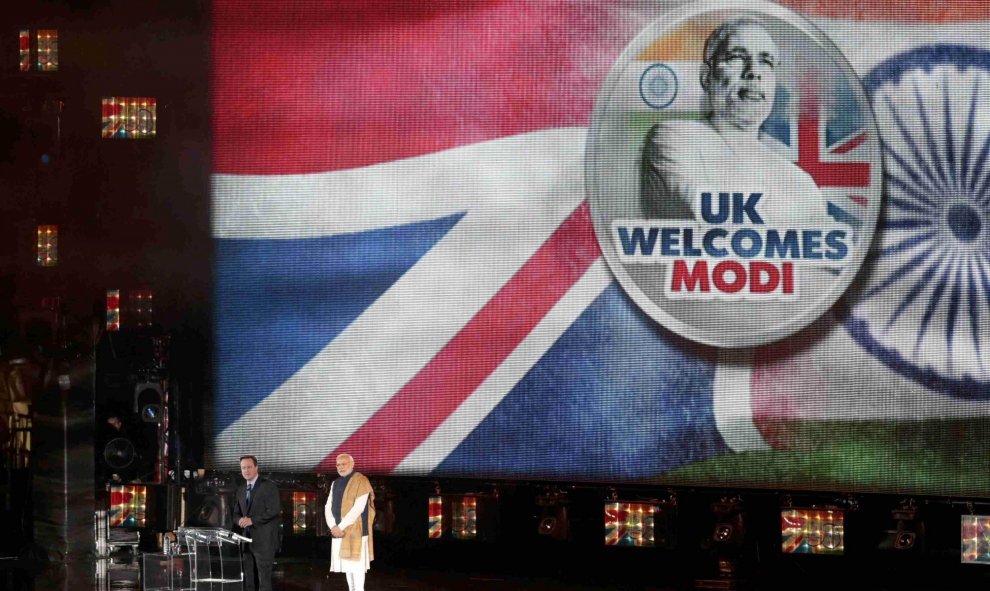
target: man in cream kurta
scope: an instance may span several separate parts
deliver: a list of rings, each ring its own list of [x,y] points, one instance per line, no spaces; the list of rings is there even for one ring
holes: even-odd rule
[[[644,215],[652,218],[701,220],[698,195],[703,191],[761,192],[760,213],[768,227],[822,227],[830,223],[825,198],[811,177],[795,164],[777,153],[759,133],[760,127],[769,116],[775,99],[779,61],[777,46],[761,23],[750,18],[722,23],[706,41],[701,81],[711,107],[711,113],[705,121],[666,120],[654,126],[648,133],[643,150],[641,200]]]
[[[332,484],[325,509],[326,520],[331,529],[332,542],[331,551],[331,571],[346,573],[349,591],[364,591],[365,574],[370,567],[370,561],[374,559],[372,528],[375,514],[373,502],[374,494],[369,480],[362,474],[354,472],[354,459],[348,454],[341,454],[336,459],[336,466],[339,476]]]

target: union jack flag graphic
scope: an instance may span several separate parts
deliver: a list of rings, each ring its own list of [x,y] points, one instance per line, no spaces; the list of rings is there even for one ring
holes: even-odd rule
[[[987,395],[954,396],[958,391],[899,366],[888,351],[899,351],[901,360],[957,380],[958,349],[983,362],[976,393],[986,394],[987,305],[972,313],[990,267],[974,256],[969,275],[958,265],[936,273],[950,305],[933,309],[926,333],[945,335],[947,321],[955,327],[952,354],[929,356],[929,337],[906,355],[903,336],[878,333],[869,298],[895,306],[874,269],[833,311],[791,339],[756,349],[724,350],[693,344],[659,327],[623,293],[601,258],[584,198],[584,142],[598,89],[625,44],[666,9],[666,3],[567,1],[458,3],[220,0],[213,3],[213,232],[216,243],[216,374],[209,463],[230,468],[242,453],[255,453],[267,470],[332,471],[334,455],[347,450],[366,473],[788,486],[965,492],[990,489],[987,474],[970,474],[958,461],[913,479],[900,471],[898,453],[928,453],[934,462],[960,455],[986,457],[990,428]],[[856,157],[866,114],[846,112],[834,119],[794,104],[766,128],[829,195],[831,216],[855,227],[869,174]],[[952,24],[939,24],[923,3],[898,2],[905,23],[881,50],[881,1],[839,15],[815,2],[785,2],[809,13],[862,75],[882,66],[879,62],[948,39],[982,48],[988,15],[960,11]],[[986,178],[984,131],[952,95],[956,177]],[[905,128],[916,132],[935,102],[894,107]],[[968,205],[984,225],[963,221],[953,228],[987,238],[986,200]],[[945,77],[911,77],[924,99]],[[970,74],[957,74],[981,98],[990,90]],[[924,444],[947,423],[958,427],[933,447]],[[896,117],[879,117],[881,137],[897,131]],[[932,152],[923,145],[912,158],[931,164]],[[889,212],[882,224],[911,225]]]

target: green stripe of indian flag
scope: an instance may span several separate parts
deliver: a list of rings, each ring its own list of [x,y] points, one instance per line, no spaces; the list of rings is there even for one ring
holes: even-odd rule
[[[954,419],[914,421],[821,421],[807,420],[783,421],[777,426],[793,438],[794,447],[788,450],[754,451],[720,456],[664,474],[656,481],[672,485],[702,482],[715,487],[767,487],[787,489],[851,491],[986,497],[990,494],[990,448],[986,444],[986,433],[990,432],[990,417],[974,417],[966,419]]]

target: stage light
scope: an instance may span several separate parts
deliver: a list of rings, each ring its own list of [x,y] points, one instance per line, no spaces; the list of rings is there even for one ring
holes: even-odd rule
[[[153,319],[153,308],[154,300],[152,290],[133,290],[128,292],[127,320],[127,324],[140,328],[151,327]]]
[[[734,532],[734,526],[730,524],[721,523],[716,525],[716,528],[714,536],[715,541],[720,542],[727,542],[731,539]]]
[[[886,535],[878,548],[885,550],[906,551],[917,549],[921,544],[924,531],[924,523],[920,516],[919,511],[913,499],[904,499],[897,507],[891,511],[891,517],[894,524],[894,528],[886,530]]]
[[[448,538],[456,540],[491,541],[495,538],[497,508],[494,504],[497,500],[497,493],[438,494],[429,498],[429,538],[434,539]]]
[[[714,517],[714,525],[710,537],[702,546],[711,549],[714,560],[714,568],[708,567],[704,569],[707,576],[715,575],[716,578],[704,578],[694,579],[694,589],[736,589],[745,585],[745,580],[739,576],[746,573],[750,566],[746,558],[745,548],[746,534],[746,518],[741,498],[737,497],[724,497],[710,506]]]
[[[541,508],[537,526],[537,533],[541,536],[559,540],[568,540],[570,536],[570,526],[567,507],[569,503],[567,495],[556,489],[548,489],[542,494],[537,496],[535,500],[536,505]]]
[[[743,544],[745,536],[745,519],[740,500],[736,498],[724,498],[718,502],[712,504],[712,509],[716,517],[712,539],[716,544],[739,546]]]
[[[159,412],[165,398],[163,385],[159,382],[141,382],[135,385],[134,394],[134,405],[133,403],[134,412],[140,412],[144,418],[144,409],[151,405],[158,405]]]
[[[454,539],[465,540],[473,539],[477,538],[478,532],[478,498],[475,496],[461,496],[452,499],[451,506],[451,512],[452,516],[451,525],[451,535]]]
[[[437,486],[437,493],[429,497],[428,508],[429,527],[428,534],[430,539],[450,538],[456,540],[492,541],[496,538],[497,492],[471,492],[455,494],[441,494]]]
[[[162,418],[162,407],[158,404],[145,404],[142,408],[140,415],[143,422],[150,423],[159,423]]]
[[[106,330],[109,332],[116,332],[120,330],[120,290],[107,290],[106,295]],[[138,410],[135,407],[135,412]]]
[[[820,554],[839,555],[844,554],[844,511],[830,508],[816,509],[787,508],[781,511],[781,551],[785,554]]]
[[[310,523],[314,518],[316,514],[316,503],[317,497],[316,492],[292,491],[292,534],[298,534],[315,533],[315,523]]]
[[[990,516],[984,515],[963,515],[961,521],[961,562],[965,564],[990,564]]]
[[[538,533],[541,535],[552,536],[559,528],[559,522],[557,517],[543,516],[538,525]]]
[[[53,267],[57,266],[58,260],[58,225],[37,225],[37,244],[36,257],[37,265],[43,267]]]

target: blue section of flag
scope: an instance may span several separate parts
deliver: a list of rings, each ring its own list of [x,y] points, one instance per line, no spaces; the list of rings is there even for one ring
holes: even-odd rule
[[[434,470],[435,475],[497,474],[508,477],[546,477],[602,479],[639,479],[730,451],[717,431],[713,413],[713,387],[717,355],[714,349],[692,344],[662,329],[647,317],[614,282],[576,321],[472,433]]]
[[[841,80],[832,94],[836,102],[835,107],[830,110],[831,115],[827,120],[825,134],[827,147],[831,148],[836,144],[850,138],[865,126],[865,122],[856,93],[845,80]]]
[[[862,226],[862,220],[841,207],[830,201],[827,204],[827,214],[836,221],[858,229]]]
[[[836,105],[826,123],[825,130],[826,146],[830,148],[841,142],[848,140],[856,133],[863,129],[865,122],[855,91],[844,81],[840,81],[838,87],[834,89]],[[771,113],[760,128],[762,133],[775,139],[785,146],[792,146],[797,137],[791,110],[793,97],[787,89],[779,86]]]
[[[335,236],[297,239],[217,239],[216,244],[216,351],[217,382],[215,432],[219,433],[271,393],[308,362],[380,296],[446,234],[464,214],[458,214],[439,219],[391,228]]]
[[[782,86],[778,86],[776,92],[775,100],[770,114],[761,127],[761,132],[772,137],[784,145],[791,146],[791,127],[790,100],[791,96],[788,90]]]

